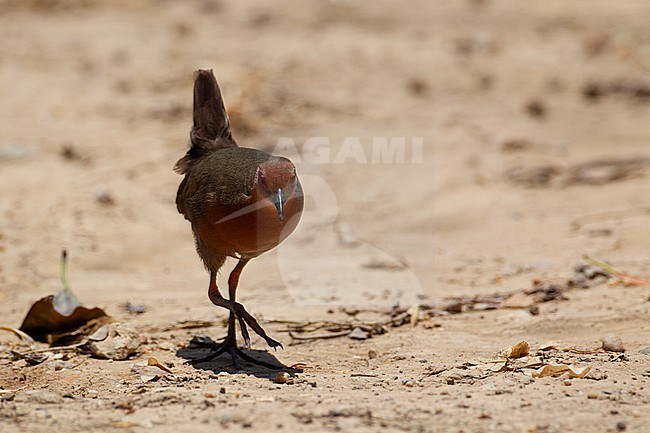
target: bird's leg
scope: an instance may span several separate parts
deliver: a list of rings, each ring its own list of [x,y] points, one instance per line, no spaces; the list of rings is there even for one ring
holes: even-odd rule
[[[260,365],[272,369],[280,369],[284,367],[272,364],[253,358],[242,351],[237,347],[236,338],[236,317],[240,324],[242,335],[247,345],[250,346],[250,338],[246,324],[247,322],[258,334],[264,338],[271,347],[275,347],[278,345],[282,347],[280,343],[268,337],[264,331],[254,318],[245,310],[243,306],[235,301],[236,291],[240,273],[248,260],[240,260],[231,274],[229,280],[229,291],[230,301],[224,298],[218,289],[216,282],[216,272],[211,272],[210,279],[210,283],[208,292],[210,300],[216,305],[230,310],[228,332],[225,340],[215,346],[214,351],[205,357],[189,361],[190,364],[196,364],[210,361],[225,352],[231,355],[234,367],[238,370],[240,367],[239,358],[254,364]]]
[[[241,258],[231,273],[228,280],[230,301],[239,320],[243,338],[249,346],[250,340],[246,326],[247,324],[260,336],[266,341],[269,346],[275,349],[278,347],[283,348],[281,343],[269,337],[255,318],[246,311],[242,304],[236,302],[236,290],[238,286],[240,276],[243,269],[250,259]]]
[[[189,361],[190,365],[209,361],[226,352],[230,354],[236,369],[240,369],[239,360],[237,354],[236,329],[235,319],[236,315],[232,303],[224,298],[221,294],[217,286],[216,279],[216,272],[211,272],[210,277],[210,281],[208,293],[210,299],[215,305],[230,309],[228,332],[226,338],[221,343],[214,345],[214,351],[205,357]]]
[[[229,288],[229,299],[232,306],[236,306],[236,290],[238,286],[239,278],[244,266],[245,266],[249,259],[240,259],[239,261],[231,273],[228,280]],[[239,322],[240,326],[241,333],[245,344],[247,348],[250,348],[250,338],[245,320],[241,314],[235,314]],[[231,314],[236,311],[236,307],[232,310]]]

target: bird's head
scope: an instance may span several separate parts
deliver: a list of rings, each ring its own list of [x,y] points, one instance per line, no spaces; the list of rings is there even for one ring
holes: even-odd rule
[[[277,157],[264,162],[259,165],[256,174],[254,188],[256,189],[258,197],[270,200],[276,207],[280,221],[284,220],[284,207],[287,200],[293,197],[296,192],[298,181],[295,165],[286,158]]]

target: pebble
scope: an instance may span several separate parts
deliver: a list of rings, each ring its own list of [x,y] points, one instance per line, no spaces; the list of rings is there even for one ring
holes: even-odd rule
[[[95,191],[95,198],[97,202],[103,205],[110,206],[114,205],[115,204],[115,200],[111,193],[106,190],[102,189],[99,189]]]
[[[626,423],[623,421],[619,421],[616,425],[616,427],[618,431],[622,431],[626,430]]]
[[[605,351],[616,352],[626,352],[622,342],[621,338],[615,335],[608,334],[603,337],[602,342],[602,347]]]
[[[12,401],[15,397],[15,393],[11,392],[2,392],[4,393],[0,393],[0,400],[8,401]]]
[[[146,305],[139,303],[128,301],[124,305],[124,307],[128,312],[136,314],[140,314],[145,313],[147,309]]]
[[[289,375],[287,372],[278,372],[277,376],[276,377],[276,383],[278,383],[283,384],[288,382],[290,376]]]
[[[369,338],[369,334],[365,331],[358,327],[356,328],[355,328],[348,334],[348,338],[356,340],[364,340]]]
[[[117,360],[123,360],[136,353],[140,345],[140,339],[139,335],[134,329],[127,325],[119,322],[114,322],[107,325],[107,337],[100,341],[90,341],[89,348],[92,354],[101,358]]]
[[[378,352],[374,349],[370,349],[368,352],[368,358],[370,359],[374,359],[378,357]]]
[[[154,381],[159,379],[163,376],[165,372],[161,370],[157,367],[146,365],[138,364],[134,364],[131,369],[131,373],[134,374],[139,375],[140,379],[143,383]]]
[[[646,347],[639,350],[639,354],[641,354],[650,355],[650,347]]]

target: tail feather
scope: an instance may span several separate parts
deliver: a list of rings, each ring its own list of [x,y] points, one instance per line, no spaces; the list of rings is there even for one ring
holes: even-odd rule
[[[216,150],[238,146],[232,136],[229,118],[225,108],[219,87],[212,70],[196,70],[195,75],[193,115],[193,127],[190,133],[190,148],[185,156],[176,163],[174,170],[182,174],[186,173],[193,161]]]

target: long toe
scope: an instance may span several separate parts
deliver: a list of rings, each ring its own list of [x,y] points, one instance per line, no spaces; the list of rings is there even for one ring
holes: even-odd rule
[[[243,319],[251,328],[256,333],[266,341],[269,346],[275,349],[278,347],[283,348],[282,344],[275,340],[269,337],[265,331],[257,321],[251,314],[246,311],[242,304],[238,303],[235,303],[235,308],[237,316]]]
[[[240,370],[241,368],[240,358],[250,363],[272,369],[281,369],[285,367],[282,365],[272,364],[252,357],[241,350],[237,346],[234,338],[226,337],[226,339],[217,345],[215,349],[208,355],[197,359],[187,360],[186,364],[194,365],[211,361],[217,357],[225,353],[229,354],[232,360],[233,366],[236,370]],[[280,343],[266,336],[266,340],[270,347],[276,348],[277,346],[282,347]],[[246,324],[243,322],[242,327],[243,333],[245,333],[244,339],[250,342],[250,338],[247,331]]]
[[[250,348],[251,346],[251,342],[250,337],[245,320],[240,316],[237,316],[239,323],[242,337],[244,341],[246,348]]]
[[[267,338],[265,338],[265,340],[269,346],[275,350],[279,347],[280,349],[284,349],[283,345],[279,342],[267,336]]]

